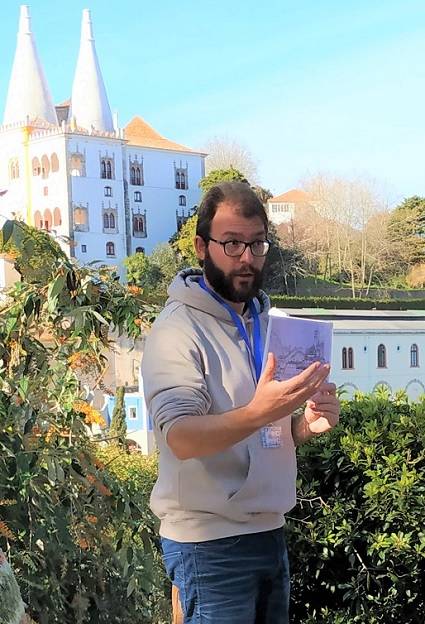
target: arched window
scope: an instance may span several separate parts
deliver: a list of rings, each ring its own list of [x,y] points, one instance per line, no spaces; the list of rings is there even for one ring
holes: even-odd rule
[[[135,185],[135,167],[131,167],[130,174],[130,184]]]
[[[186,178],[185,173],[182,172],[181,175],[180,188],[182,189],[186,189]]]
[[[41,161],[41,168],[42,178],[46,179],[49,175],[50,171],[50,163],[49,159],[47,155],[43,155]]]
[[[135,183],[136,185],[140,185],[141,183],[141,174],[140,169],[141,168],[137,167],[135,169]]]
[[[55,208],[53,214],[53,222],[54,226],[58,226],[62,225],[61,213],[59,208]]]
[[[377,355],[377,364],[378,368],[386,368],[386,350],[385,345],[381,344],[378,346]]]
[[[56,153],[53,153],[52,152],[50,162],[51,160],[51,171],[53,172],[57,172],[59,169],[59,161],[58,157]]]
[[[49,209],[45,209],[43,217],[43,222],[44,220],[43,226],[45,230],[50,231],[51,229],[53,220],[51,211]]]
[[[41,167],[39,159],[36,157],[35,156],[32,160],[32,170],[33,176],[37,176],[40,175],[41,171]]]
[[[104,229],[109,229],[110,225],[109,215],[108,213],[104,213],[103,218],[103,225]]]
[[[101,162],[101,178],[105,179],[107,178],[106,167],[106,163],[103,159]]]
[[[9,176],[10,180],[16,179],[19,178],[19,162],[17,158],[14,158],[9,161]]]
[[[343,347],[342,352],[342,367],[343,369],[347,369],[347,348],[345,347]]]
[[[134,215],[133,220],[133,228],[134,232],[143,233],[145,229],[144,220],[144,216],[142,215]]]
[[[413,367],[419,367],[419,355],[418,348],[417,344],[413,344],[411,345],[410,354],[410,366]]]
[[[79,153],[75,153],[71,155],[70,162],[70,170],[71,176],[77,177],[81,176],[85,176],[85,160],[83,155]],[[106,176],[101,176],[104,177]]]
[[[86,208],[81,206],[74,207],[74,229],[77,231],[88,231],[88,212]]]
[[[116,228],[115,227],[115,215],[112,213],[110,213],[109,218],[109,227],[112,229]]]
[[[107,242],[106,245],[106,255],[109,256],[115,256],[115,246],[113,242]]]
[[[136,247],[135,252],[138,253],[144,253],[145,251],[144,247]]]
[[[179,189],[181,188],[181,182],[180,173],[178,170],[176,173],[176,188]]]
[[[179,198],[179,205],[182,206],[186,206],[186,197],[184,195],[180,195]]]
[[[353,348],[349,347],[348,350],[348,368],[350,369],[354,369],[354,359]]]
[[[108,160],[106,164],[106,168],[107,176],[108,179],[112,179],[112,169],[111,162]]]
[[[38,229],[42,229],[43,227],[43,219],[41,214],[40,211],[37,210],[34,214],[34,226]]]

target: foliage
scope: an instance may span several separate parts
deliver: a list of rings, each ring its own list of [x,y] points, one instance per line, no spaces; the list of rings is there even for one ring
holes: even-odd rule
[[[208,155],[205,162],[207,174],[215,170],[221,169],[221,170],[233,167],[242,173],[248,180],[254,180],[257,176],[257,165],[252,155],[247,147],[235,139],[225,136],[215,136],[205,144],[204,149]]]
[[[96,459],[88,433],[95,414],[83,405],[80,387],[82,382],[94,388],[102,386],[109,329],[136,338],[155,313],[155,309],[145,304],[139,295],[119,283],[117,275],[109,268],[78,267],[58,250],[54,241],[23,223],[9,221],[2,227],[3,245],[13,244],[22,279],[9,290],[0,309],[0,501],[14,499],[14,504],[0,507],[0,546],[11,552],[10,560],[19,581],[23,597],[33,618],[41,624],[69,623],[152,622],[152,568],[156,544],[152,526],[146,521],[144,497],[130,496]],[[49,252],[39,258],[39,271],[32,272],[27,282],[25,261],[32,240],[37,247],[40,239]],[[141,540],[137,549],[123,542],[122,527],[127,531],[130,540]]]
[[[392,212],[388,226],[389,236],[393,246],[393,252],[399,265],[402,270],[407,271],[411,266],[425,261],[425,242],[424,238],[425,230],[425,199],[417,196],[413,196],[406,199]]]
[[[197,215],[192,215],[183,225],[174,244],[174,247],[179,254],[185,266],[195,267],[200,266],[194,248],[194,240],[196,235]]]
[[[276,295],[272,294],[270,298],[272,305],[278,307],[299,308],[297,307],[312,308],[339,309],[390,310],[421,310],[425,309],[425,299],[374,299],[370,298],[364,299],[357,298],[353,300],[349,298],[320,296],[315,297],[309,296],[305,297],[297,296]]]
[[[119,386],[116,390],[115,401],[109,433],[109,437],[116,443],[124,447],[127,434],[126,415],[124,401],[125,389],[123,386]]]
[[[299,503],[288,519],[288,540],[292,554],[292,609],[295,622],[337,622],[367,624],[398,622],[413,624],[422,622],[425,605],[425,402],[410,405],[404,392],[390,398],[383,389],[368,397],[359,393],[353,401],[343,403],[341,423],[331,434],[317,438],[299,449]]]
[[[231,165],[229,168],[223,169],[217,169],[213,170],[200,181],[199,185],[201,189],[204,194],[214,186],[222,182],[230,182],[232,181],[248,183],[248,181],[242,173]]]
[[[289,295],[296,291],[296,283],[297,277],[304,274],[304,259],[302,254],[296,246],[292,247],[283,246],[280,240],[274,225],[271,222],[269,225],[268,238],[272,244],[269,252],[267,256],[264,271],[264,290],[271,293],[275,292],[282,293]]]
[[[182,267],[182,263],[176,251],[171,244],[163,243],[155,247],[150,256],[141,253],[137,253],[125,259],[124,263],[127,269],[127,276],[130,283],[142,288],[146,297],[150,300],[153,295],[165,295],[169,284],[177,273]]]

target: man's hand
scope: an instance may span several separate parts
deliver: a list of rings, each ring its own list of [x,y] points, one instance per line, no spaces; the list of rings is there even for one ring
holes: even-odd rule
[[[298,408],[302,406],[307,400],[316,395],[329,373],[329,365],[318,362],[313,363],[302,372],[288,380],[278,381],[274,379],[276,365],[275,356],[269,352],[266,366],[259,380],[255,394],[248,406],[247,406],[258,427],[290,415]]]
[[[304,414],[295,418],[292,424],[292,431],[295,444],[299,445],[314,436],[327,432],[336,426],[339,421],[340,407],[340,403],[336,395],[336,386],[332,383],[323,383],[315,394],[311,398],[307,400]]]

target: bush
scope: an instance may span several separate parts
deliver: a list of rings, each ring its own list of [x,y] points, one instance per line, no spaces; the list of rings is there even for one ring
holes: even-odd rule
[[[425,598],[425,402],[410,404],[402,393],[391,399],[383,391],[371,396],[358,395],[355,400],[343,403],[341,423],[331,434],[316,439],[299,449],[299,504],[288,519],[288,537],[292,568],[292,610],[295,622],[300,623],[368,624],[397,622],[408,624],[424,623]]]
[[[386,299],[363,299],[359,298],[355,299],[340,297],[326,297],[322,296],[314,297],[294,297],[283,295],[273,295],[270,297],[272,305],[276,307],[299,308],[349,309],[369,310],[373,309],[382,310],[406,310],[417,309],[421,310],[425,309],[425,299],[408,299],[404,300]]]

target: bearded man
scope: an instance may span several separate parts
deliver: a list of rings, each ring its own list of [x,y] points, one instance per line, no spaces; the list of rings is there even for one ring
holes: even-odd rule
[[[289,583],[288,559],[283,527],[285,515],[296,503],[296,445],[331,429],[338,421],[339,407],[334,384],[328,383],[329,365],[316,362],[288,381],[274,380],[275,362],[272,353],[262,363],[262,352],[268,319],[269,299],[261,289],[264,266],[270,244],[267,239],[268,221],[264,207],[248,184],[231,182],[216,185],[206,193],[199,208],[195,244],[196,253],[202,268],[182,271],[170,285],[167,304],[155,322],[146,342],[142,365],[145,396],[159,450],[159,476],[151,497],[151,508],[160,520],[160,532],[165,566],[172,583],[178,588],[185,624],[284,624],[288,623]],[[307,400],[307,405],[301,416],[292,416]]]

